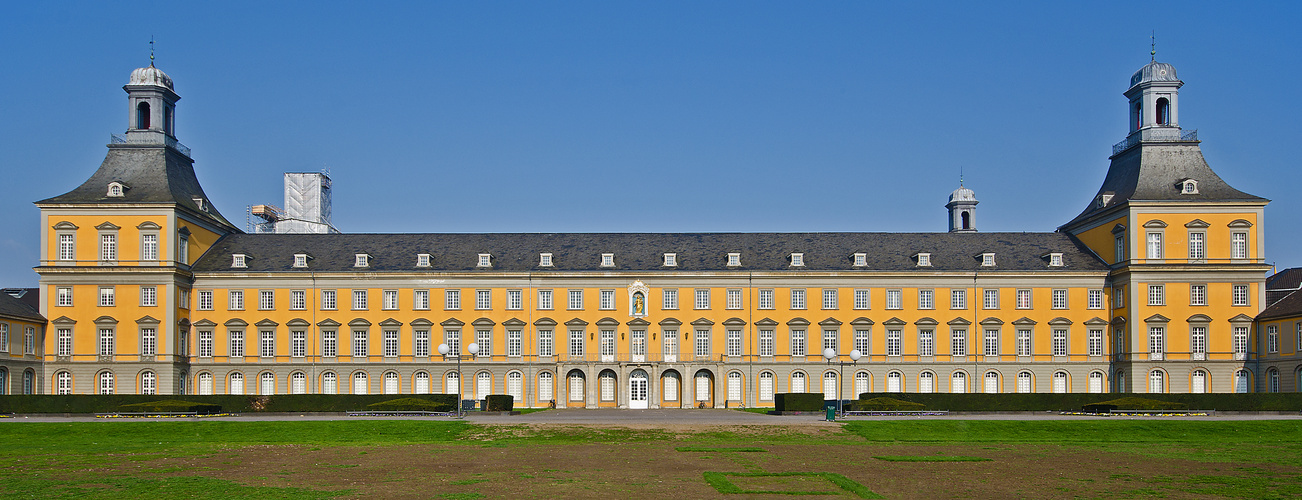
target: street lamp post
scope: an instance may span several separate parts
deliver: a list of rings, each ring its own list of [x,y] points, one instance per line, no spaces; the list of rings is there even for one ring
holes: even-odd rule
[[[463,399],[463,374],[461,368],[462,355],[459,351],[455,355],[457,359],[458,389],[457,412],[458,419],[464,417],[462,401]],[[441,343],[437,348],[438,352],[445,357],[451,352],[451,347],[445,343]],[[478,353],[478,347],[477,343],[472,343],[467,346],[467,350],[472,356]]]
[[[842,388],[845,362],[838,360],[839,356],[834,348],[829,347],[823,350],[823,355],[830,366],[834,361],[839,364],[837,387],[837,413],[843,415],[842,400]],[[851,364],[857,364],[857,361],[862,357],[862,353],[858,349],[854,349],[848,354],[851,359]]]

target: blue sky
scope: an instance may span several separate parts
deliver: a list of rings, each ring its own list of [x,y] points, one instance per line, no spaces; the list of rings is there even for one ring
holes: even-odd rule
[[[458,232],[945,231],[945,198],[957,185],[960,168],[981,201],[976,222],[982,231],[1051,231],[1083,210],[1104,178],[1111,146],[1126,135],[1128,77],[1149,60],[1149,31],[1157,30],[1157,60],[1175,64],[1182,79],[1180,125],[1198,129],[1208,163],[1233,187],[1274,200],[1266,211],[1267,259],[1282,268],[1302,265],[1302,199],[1296,193],[1302,177],[1289,146],[1299,138],[1302,3],[1043,2],[415,2],[411,3],[273,2],[26,2],[7,6],[0,22],[0,193],[0,286],[35,286],[39,211],[30,202],[69,191],[90,175],[103,159],[108,136],[128,126],[124,85],[131,70],[148,64],[149,38],[157,39],[157,66],[173,77],[179,95],[177,137],[192,149],[199,178],[218,209],[242,226],[246,205],[282,202],[281,172],[330,169],[334,182],[334,224],[346,232]]]

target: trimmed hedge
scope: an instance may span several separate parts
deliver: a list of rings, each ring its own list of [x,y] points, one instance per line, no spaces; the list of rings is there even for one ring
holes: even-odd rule
[[[367,409],[375,411],[414,411],[447,412],[455,411],[456,405],[456,395],[447,395],[439,394],[434,396],[449,396],[451,397],[433,398],[410,397],[368,404]]]
[[[394,399],[395,395],[338,395],[305,394],[297,395],[252,396],[246,395],[183,395],[188,402],[220,406],[223,411],[231,413],[281,412],[291,413],[302,412],[342,412],[367,409],[370,404]],[[176,396],[142,395],[0,395],[0,413],[106,413],[119,412],[122,405],[163,401]],[[412,396],[437,402],[443,401],[455,407],[457,394],[425,394]]]
[[[121,405],[119,408],[121,412],[170,413],[188,413],[211,414],[220,413],[222,408],[220,405],[198,403],[186,401],[174,400],[134,403]]]
[[[824,405],[824,395],[821,393],[779,393],[775,395],[775,410],[780,412],[785,411],[812,411],[816,412],[823,411]]]
[[[512,411],[514,398],[510,395],[487,395],[481,411]]]
[[[1121,394],[1113,393],[1099,394],[1077,393],[1063,394],[1045,393],[1017,394],[1003,393],[999,394],[907,393],[862,393],[856,403],[882,397],[888,397],[910,402],[920,403],[930,410],[965,411],[1079,411],[1087,405],[1103,403],[1125,396],[1135,396],[1154,401],[1180,404],[1184,408],[1195,410],[1248,411],[1302,411],[1302,393],[1251,393],[1243,394],[1221,393],[1197,394]]]
[[[924,404],[906,401],[890,397],[878,397],[870,399],[855,401],[851,404],[851,411],[920,411],[926,408]]]

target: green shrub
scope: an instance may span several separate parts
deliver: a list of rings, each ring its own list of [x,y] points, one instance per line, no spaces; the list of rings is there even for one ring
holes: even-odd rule
[[[488,395],[485,400],[485,404],[482,406],[483,411],[512,411],[514,398],[510,395]]]
[[[127,413],[141,412],[148,413],[161,413],[165,412],[174,413],[188,413],[211,414],[220,413],[222,409],[221,405],[199,403],[179,400],[164,400],[160,401],[155,401],[124,404],[119,406],[120,411]]]
[[[852,403],[851,408],[854,411],[920,411],[924,409],[925,405],[921,403],[906,401],[890,397],[876,397],[871,399],[856,401]]]
[[[455,410],[455,405],[450,403],[433,401],[426,399],[411,397],[378,402],[367,405],[367,409],[375,411],[414,411],[447,412]]]
[[[821,393],[780,393],[775,395],[775,410],[780,412],[787,411],[822,411],[824,406],[824,395]]]
[[[1105,407],[1111,407],[1112,409],[1123,410],[1179,410],[1188,409],[1187,405],[1183,403],[1158,400],[1131,396],[1085,405],[1085,408],[1094,407],[1099,410]]]

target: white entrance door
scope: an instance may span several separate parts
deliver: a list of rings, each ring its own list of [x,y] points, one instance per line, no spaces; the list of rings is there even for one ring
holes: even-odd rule
[[[640,369],[632,372],[629,378],[629,408],[634,409],[648,409],[648,376],[646,372]]]

